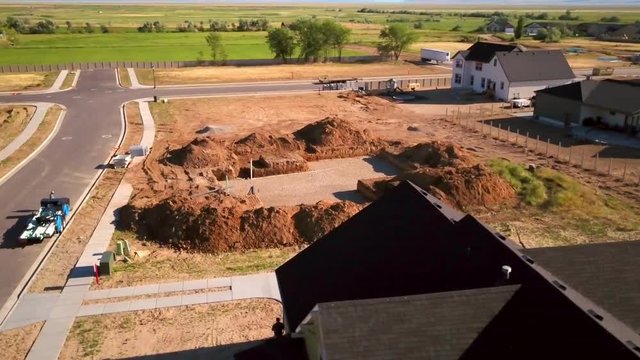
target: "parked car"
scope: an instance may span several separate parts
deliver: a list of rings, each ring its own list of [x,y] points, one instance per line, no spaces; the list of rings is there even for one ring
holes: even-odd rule
[[[512,107],[517,108],[530,107],[532,103],[531,100],[527,99],[523,99],[517,98],[516,99],[512,99],[511,102]]]

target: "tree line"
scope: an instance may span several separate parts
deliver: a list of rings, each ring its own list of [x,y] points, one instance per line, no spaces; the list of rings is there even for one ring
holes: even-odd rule
[[[176,31],[181,32],[204,32],[208,31],[213,32],[240,32],[265,31],[269,29],[270,24],[267,18],[246,19],[240,18],[237,23],[211,19],[206,22],[205,21],[193,22],[189,20],[186,20],[176,25]],[[146,33],[157,32],[159,33],[168,31],[167,27],[159,21],[152,22],[146,22],[137,28],[137,32]]]
[[[327,61],[333,53],[337,55],[339,61],[342,57],[342,53],[351,36],[351,30],[331,19],[319,20],[315,18],[302,18],[288,25],[283,24],[279,27],[270,29],[266,37],[266,42],[274,57],[281,60],[286,64],[297,50],[299,60],[306,62]],[[380,40],[376,46],[379,54],[386,56],[391,56],[397,61],[404,50],[417,41],[419,37],[418,33],[402,24],[393,24],[382,29],[379,35]],[[226,53],[221,36],[218,32],[211,32],[204,38],[211,50],[211,56],[214,60],[226,60]]]

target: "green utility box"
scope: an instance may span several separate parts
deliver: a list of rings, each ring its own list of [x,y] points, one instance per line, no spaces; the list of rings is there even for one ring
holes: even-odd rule
[[[108,251],[104,252],[100,260],[99,267],[99,275],[102,276],[110,276],[112,272],[113,266],[115,259],[115,254],[111,251]]]

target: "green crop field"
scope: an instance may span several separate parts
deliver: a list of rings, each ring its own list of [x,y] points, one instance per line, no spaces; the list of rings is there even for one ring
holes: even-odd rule
[[[10,16],[34,22],[46,19],[52,20],[59,27],[54,35],[20,35],[18,44],[10,47],[6,40],[0,40],[0,64],[29,64],[110,61],[206,60],[210,58],[208,48],[204,40],[205,33],[180,33],[175,30],[178,24],[189,21],[198,26],[201,21],[206,28],[210,19],[230,23],[237,23],[240,18],[247,19],[265,17],[274,26],[279,26],[281,22],[289,23],[300,17],[332,18],[352,29],[351,43],[373,46],[377,42],[380,29],[383,25],[400,22],[412,26],[418,22],[422,23],[419,42],[438,41],[456,41],[473,39],[476,34],[474,30],[487,22],[487,18],[462,16],[460,12],[478,11],[491,12],[495,10],[423,8],[418,5],[376,5],[375,9],[429,11],[428,14],[361,13],[357,11],[361,6],[337,4],[300,6],[296,5],[160,5],[154,6],[132,5],[123,6],[105,5],[0,5],[0,20]],[[265,32],[221,32],[228,59],[240,59],[271,58],[271,54],[265,42]],[[618,16],[622,22],[633,22],[640,19],[640,10],[620,9],[588,9],[572,11],[581,19],[569,23],[596,21],[605,16]],[[96,33],[90,34],[70,33],[66,28],[65,21],[70,21],[77,29],[88,23],[107,26],[110,30],[108,34]],[[146,21],[161,21],[166,27],[167,33],[138,33],[135,29]],[[515,25],[517,15],[527,12],[547,12],[552,19],[564,13],[564,9],[536,10],[511,9],[502,11],[511,16]],[[357,55],[363,52],[346,50],[343,55]]]

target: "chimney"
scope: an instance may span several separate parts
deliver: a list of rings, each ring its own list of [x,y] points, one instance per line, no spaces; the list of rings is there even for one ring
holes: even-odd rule
[[[512,269],[511,267],[507,265],[503,265],[501,269],[504,276],[504,279],[505,281],[510,279],[510,275],[512,271]]]

